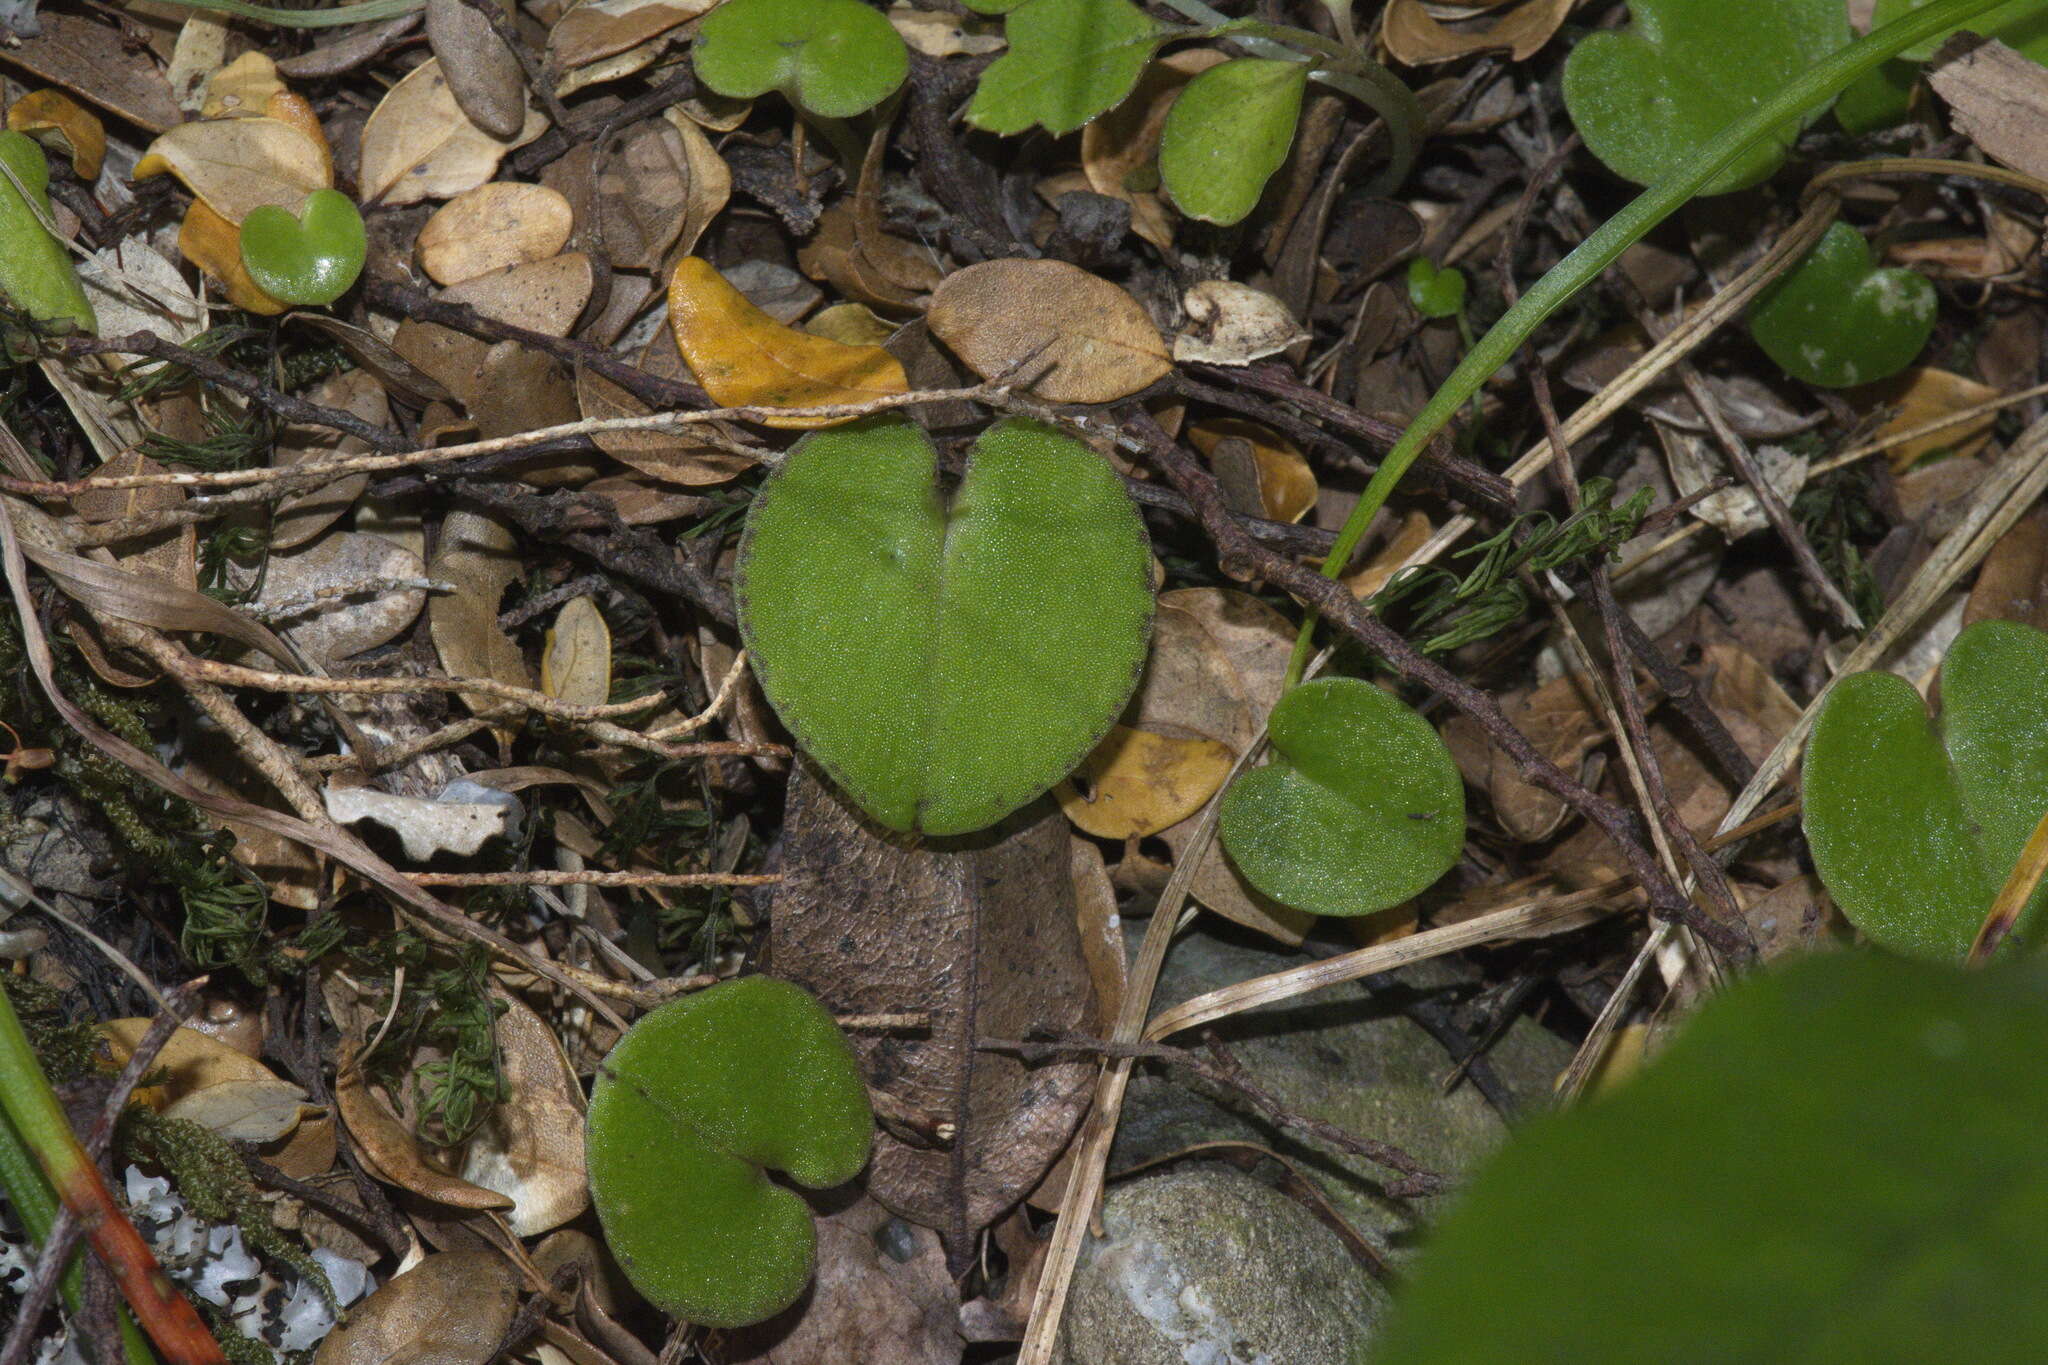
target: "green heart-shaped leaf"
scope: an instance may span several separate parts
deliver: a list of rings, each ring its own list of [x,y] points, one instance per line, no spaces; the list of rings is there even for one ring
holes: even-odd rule
[[[275,205],[261,205],[248,213],[241,224],[240,245],[243,262],[252,280],[265,292],[284,302],[309,306],[329,304],[352,286],[360,273],[366,254],[366,230],[357,208],[348,197],[330,188],[308,194],[297,217]]]
[[[1102,458],[1048,428],[1020,420],[1001,421],[976,440],[956,494],[948,501],[936,483],[935,452],[920,429],[891,418],[819,432],[797,444],[763,486],[749,516],[736,571],[741,630],[766,695],[800,743],[857,803],[885,826],[946,836],[983,828],[1030,801],[1072,770],[1103,736],[1134,689],[1145,654],[1152,608],[1147,537],[1118,476]]]
[[[1704,1363],[1719,1365],[1918,1365],[1925,1362],[2019,1365],[2040,1359],[2047,1336],[2048,1166],[2040,1157],[2048,1100],[2040,1075],[2041,1041],[2048,1033],[2048,963],[2008,964],[1973,973],[1866,952],[1834,952],[1751,975],[1705,1006],[1661,1055],[1614,1094],[1526,1124],[1461,1193],[1423,1252],[1370,1359],[1374,1365],[1443,1365],[1447,1362]]]
[[[1844,387],[1883,379],[1909,366],[1923,349],[1932,329],[1939,301],[1931,282],[1908,268],[1879,268],[1860,232],[1837,221],[1797,265],[1765,290],[1752,307],[1747,324],[1753,338],[1788,375],[1822,387]]]
[[[1158,156],[1160,176],[1178,208],[1192,217],[1219,224],[1237,224],[1255,208],[1268,180],[1286,161],[1299,118],[1308,67],[1299,62],[1246,58],[1224,62],[1197,75],[1175,100],[1164,122]]]
[[[727,0],[703,19],[693,54],[696,75],[714,91],[730,97],[751,98],[775,89],[819,117],[847,118],[873,108],[898,88],[908,73],[908,51],[902,39],[882,12],[857,0]]]
[[[1463,272],[1453,267],[1439,268],[1425,257],[1417,257],[1410,262],[1407,274],[1408,297],[1411,304],[1424,317],[1435,319],[1455,318],[1463,311],[1466,291],[1466,280]]]
[[[1852,40],[1842,0],[1736,0],[1629,0],[1633,23],[1619,30],[1596,32],[1581,39],[1567,58],[1562,86],[1567,108],[1587,147],[1618,175],[1645,185],[1684,169],[1716,134],[1772,95],[1790,79]],[[1799,128],[1787,127],[1709,182],[1703,194],[1724,193],[1758,183],[1779,167]]]
[[[1458,860],[1464,837],[1464,794],[1459,774],[1440,736],[1420,715],[1388,693],[1359,679],[1334,678],[1305,683],[1286,694],[1270,713],[1269,738],[1276,757],[1269,765],[1242,774],[1226,793],[1220,814],[1220,835],[1235,865],[1259,891],[1294,908],[1322,915],[1358,915],[1393,906],[1425,889]]]
[[[1845,677],[1829,694],[1817,717],[1803,769],[1804,826],[1818,872],[1846,916],[1870,939],[1895,951],[1952,961],[1964,955],[2031,832],[2048,807],[2048,634],[2013,622],[1983,621],[1965,630],[1951,646],[1941,670],[1942,715],[1937,729],[1913,686],[1887,671]],[[2048,886],[2037,889],[2018,924],[2018,937],[2038,933]]]
[[[42,224],[50,219],[48,167],[42,148],[23,132],[0,130],[0,162],[13,176],[0,176],[0,293],[17,309],[42,323],[70,322],[86,333],[96,332],[96,317],[71,263],[66,247]]]
[[[872,1113],[854,1055],[833,1019],[808,993],[786,982],[752,975],[665,1003],[642,1018],[620,1039],[599,1070],[588,1106],[586,1156],[591,1195],[612,1252],[643,1297],[674,1317],[713,1327],[733,1327],[761,1321],[795,1302],[811,1275],[815,1235],[806,1203],[766,1175],[772,1169],[809,1188],[828,1188],[854,1178],[868,1161]]]
[[[964,117],[972,126],[997,134],[1015,134],[1037,124],[1056,134],[1070,133],[1118,104],[1128,95],[1167,32],[1127,0],[1028,0],[1007,15],[1005,30],[1008,50],[984,72]]]

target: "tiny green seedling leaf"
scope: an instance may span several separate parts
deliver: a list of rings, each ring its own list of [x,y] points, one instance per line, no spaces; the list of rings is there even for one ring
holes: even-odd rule
[[[869,1157],[873,1117],[854,1055],[831,1016],[801,988],[772,978],[751,975],[664,1004],[640,1019],[611,1050],[594,1083],[587,1121],[587,1166],[592,1198],[610,1248],[636,1288],[654,1305],[675,1317],[708,1326],[735,1327],[767,1319],[796,1300],[811,1276],[815,1233],[804,1200],[767,1177],[771,1169],[808,1188],[833,1187],[857,1176]]]
[[[1268,180],[1286,161],[1299,117],[1308,70],[1305,63],[1254,58],[1227,61],[1198,74],[1175,100],[1163,124],[1159,154],[1159,173],[1176,206],[1191,217],[1224,225],[1240,222],[1255,208]]]
[[[2001,964],[1976,973],[1855,951],[1820,954],[1748,977],[1705,1006],[1656,1061],[1610,1096],[1527,1123],[1461,1194],[1425,1249],[1370,1360],[1376,1365],[1438,1365],[1449,1361],[1718,1362],[1722,1365],[1827,1365],[1834,1362],[2033,1362],[2047,1339],[2048,1165],[2040,1160],[2048,1097],[2039,1075],[2040,1040],[2048,1034],[2048,964]]]
[[[240,228],[240,248],[244,265],[252,280],[266,293],[286,303],[315,306],[331,303],[355,283],[366,256],[366,231],[358,209],[345,194],[323,188],[308,194],[297,217],[277,205],[263,205],[249,211]]]
[[[1937,729],[1913,686],[1887,671],[1845,677],[1829,694],[1816,719],[1803,770],[1804,825],[1819,875],[1846,916],[1871,940],[1894,951],[1949,961],[1961,959],[2048,804],[2048,634],[2018,623],[1988,620],[1966,629],[1954,642],[1941,668],[1942,715]],[[2018,923],[2016,937],[2038,937],[2048,890],[2038,887]]]
[[[1271,764],[1242,774],[1226,793],[1220,815],[1220,836],[1238,868],[1257,890],[1295,908],[1323,915],[1359,915],[1396,905],[1426,888],[1456,862],[1464,840],[1464,796],[1459,772],[1439,735],[1419,714],[1383,690],[1361,680],[1338,678],[1308,682],[1287,693],[1270,714],[1269,737],[1276,756]]]
[[[908,74],[908,51],[901,37],[880,11],[857,0],[727,0],[703,19],[693,54],[696,75],[717,94],[748,99],[777,89],[814,116],[848,118],[874,107],[896,90]]]
[[[1752,307],[1747,324],[1753,338],[1788,375],[1822,387],[1843,387],[1881,380],[1909,366],[1921,352],[1932,330],[1939,300],[1931,282],[1906,268],[1879,268],[1861,234],[1845,223],[1835,222],[1802,261],[1769,287]]]
[[[1057,135],[1072,132],[1118,104],[1128,95],[1167,32],[1128,0],[1027,0],[1008,14],[1005,30],[1009,50],[984,72],[964,116],[973,127],[999,134],[1016,134],[1036,124]]]
[[[96,318],[62,242],[43,225],[50,220],[47,162],[41,147],[23,132],[0,130],[0,162],[9,174],[0,174],[0,291],[14,307],[42,323],[70,323],[86,334],[96,331]]]
[[[1417,257],[1410,262],[1407,274],[1408,297],[1411,304],[1423,317],[1434,319],[1456,318],[1463,310],[1466,290],[1466,277],[1454,267],[1439,268],[1426,258]]]
[[[1633,23],[1619,30],[1592,33],[1579,41],[1567,58],[1562,89],[1569,114],[1589,149],[1617,175],[1649,185],[1682,169],[1718,134],[1807,68],[1852,41],[1842,0],[1772,0],[1768,3],[1731,3],[1727,0],[1629,0]],[[1757,183],[1775,171],[1802,125],[1787,127],[1707,183],[1702,194],[1725,193]]]
[[[1135,687],[1145,657],[1152,609],[1147,541],[1135,509],[1112,468],[1092,451],[1044,426],[1014,419],[995,424],[974,443],[959,488],[948,501],[936,483],[935,451],[920,429],[899,418],[820,431],[799,442],[764,484],[749,515],[736,570],[740,627],[767,697],[799,742],[859,806],[888,827],[949,836],[986,827],[1044,792],[1074,767],[1107,732]]]

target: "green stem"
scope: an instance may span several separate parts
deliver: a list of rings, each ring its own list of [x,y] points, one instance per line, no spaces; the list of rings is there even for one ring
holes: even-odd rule
[[[169,0],[173,4],[187,8],[225,14],[286,28],[312,29],[337,27],[391,19],[423,9],[425,0],[367,0],[330,9],[310,10],[291,10],[247,3],[242,0]]]
[[[1379,509],[1430,441],[1516,352],[1538,326],[1593,280],[1625,250],[1697,194],[1701,188],[1756,143],[1828,101],[1858,77],[1914,45],[1995,6],[2002,0],[1937,0],[1865,35],[1810,67],[1763,104],[1716,135],[1685,170],[1651,186],[1543,276],[1479,340],[1390,449],[1336,539],[1321,569],[1327,577],[1338,578]],[[1298,684],[1309,655],[1318,614],[1308,612],[1284,680],[1287,688]]]

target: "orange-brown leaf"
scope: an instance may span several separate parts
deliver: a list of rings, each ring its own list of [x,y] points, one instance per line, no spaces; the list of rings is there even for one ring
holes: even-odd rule
[[[238,227],[213,210],[203,198],[194,198],[180,229],[178,245],[185,258],[220,285],[230,303],[249,312],[265,315],[281,315],[290,306],[266,293],[250,277],[242,261]]]
[[[675,268],[669,292],[670,320],[678,348],[694,375],[716,402],[725,406],[803,407],[861,403],[910,390],[902,364],[880,347],[851,346],[797,330],[774,320],[755,306],[701,257],[684,257]],[[765,419],[768,426],[798,429],[826,426],[850,419],[793,416]]]
[[[96,180],[104,160],[106,138],[101,121],[69,96],[55,89],[41,89],[25,95],[10,107],[7,114],[7,129],[26,133],[45,144],[60,143],[68,154],[75,174],[88,185]]]

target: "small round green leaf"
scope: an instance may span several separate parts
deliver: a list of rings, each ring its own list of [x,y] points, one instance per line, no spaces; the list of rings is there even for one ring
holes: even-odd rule
[[[1844,387],[1881,380],[1909,366],[1923,349],[1933,327],[1939,299],[1931,282],[1908,268],[1879,268],[1861,234],[1845,223],[1834,223],[1804,259],[1762,293],[1749,314],[1750,335],[1788,375],[1822,387]]]
[[[252,280],[265,292],[286,303],[313,306],[329,304],[353,285],[360,273],[366,255],[366,233],[359,211],[347,196],[330,188],[308,194],[297,217],[277,205],[262,205],[249,212],[241,224],[240,246],[243,262]]]
[[[727,0],[703,19],[693,54],[696,75],[713,90],[728,97],[751,98],[775,89],[819,117],[847,118],[873,108],[897,89],[908,74],[908,51],[902,39],[882,12],[857,0]]]
[[[672,1316],[708,1326],[734,1327],[764,1320],[796,1301],[811,1275],[815,1233],[804,1200],[767,1177],[771,1169],[808,1188],[828,1188],[854,1178],[868,1161],[872,1113],[854,1055],[831,1016],[808,993],[786,982],[752,975],[660,1005],[636,1023],[607,1056],[594,1083],[587,1121],[587,1166],[592,1198],[610,1248],[640,1294]]]
[[[1464,837],[1464,795],[1459,773],[1439,735],[1419,714],[1383,690],[1358,679],[1314,680],[1287,693],[1271,713],[1268,730],[1275,761],[1241,775],[1226,794],[1220,815],[1220,837],[1236,866],[1259,891],[1295,908],[1323,915],[1359,915],[1395,905],[1425,889],[1458,860]]]
[[[1686,167],[1719,132],[1771,96],[1781,85],[1852,40],[1843,0],[1771,0],[1767,3],[1731,3],[1727,0],[1629,0],[1633,22],[1623,29],[1590,33],[1574,46],[1564,68],[1563,92],[1569,114],[1589,149],[1617,175],[1649,185]],[[1707,184],[1703,194],[1727,193],[1759,182],[1779,167],[1799,129],[1788,126]]]
[[[70,323],[89,335],[97,330],[96,316],[71,263],[66,247],[43,224],[50,219],[47,160],[41,147],[23,132],[0,130],[0,162],[12,176],[0,175],[0,293],[17,309],[40,323]]]
[[[984,72],[964,117],[975,127],[996,134],[1017,134],[1036,124],[1057,135],[1071,132],[1120,103],[1130,92],[1167,32],[1128,0],[1027,0],[1008,14],[1005,28],[1008,50]]]
[[[1987,620],[1958,635],[1941,669],[1943,713],[1937,730],[1913,686],[1890,672],[1869,672],[1845,677],[1829,694],[1817,716],[1803,768],[1804,825],[1817,870],[1844,914],[1871,940],[1894,951],[1953,962],[1964,954],[2048,802],[2048,634],[2017,623]],[[2017,937],[2038,938],[2048,900],[2046,885],[2038,889],[2019,921]]]
[[[1527,1124],[1461,1194],[1424,1250],[1371,1361],[1376,1365],[1567,1361],[1582,1365],[1709,1361],[1722,1365],[1914,1365],[1934,1361],[2013,1365],[2040,1360],[2048,1332],[2048,1164],[2042,1160],[2048,1093],[2040,1078],[2041,1039],[2048,1034],[2048,967],[2036,961],[1971,972],[1864,952],[1822,953],[1744,980],[1707,1005],[1655,1062],[1609,1097]]]
[[[1188,216],[1219,224],[1235,224],[1255,208],[1269,178],[1284,164],[1295,135],[1308,69],[1305,63],[1252,58],[1227,61],[1198,74],[1177,97],[1163,124],[1159,154],[1159,174],[1178,208]]]
[[[1410,262],[1407,274],[1408,297],[1411,305],[1426,318],[1445,319],[1457,317],[1463,310],[1466,291],[1466,279],[1463,272],[1453,267],[1439,268],[1426,258],[1418,257]]]
[[[799,742],[859,806],[888,827],[951,836],[986,827],[1041,794],[1073,768],[1104,736],[1134,689],[1145,655],[1152,608],[1147,541],[1135,509],[1111,466],[1085,447],[1043,426],[1017,419],[1000,422],[977,439],[957,491],[948,500],[937,483],[934,450],[919,428],[898,418],[820,431],[799,442],[764,485],[749,515],[735,571],[741,630],[766,695]]]

